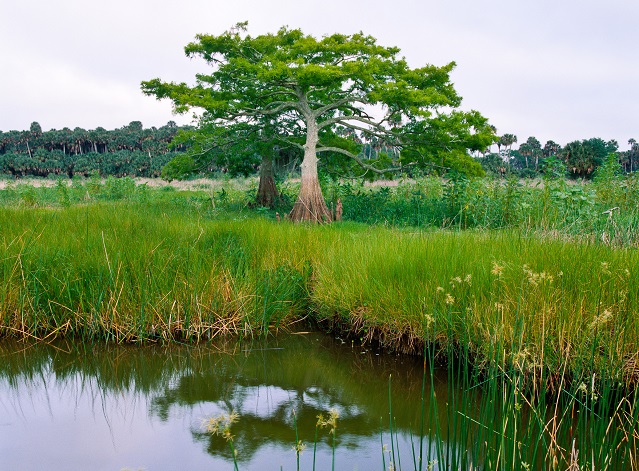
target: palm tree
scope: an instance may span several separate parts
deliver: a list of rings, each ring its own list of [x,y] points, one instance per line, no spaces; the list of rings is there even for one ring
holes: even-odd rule
[[[631,173],[633,170],[633,164],[634,158],[636,154],[639,154],[639,145],[635,139],[631,137],[628,141],[628,143],[630,147],[628,154],[629,159],[630,171]]]
[[[529,149],[529,156],[535,159],[535,170],[538,170],[539,158],[541,154],[541,144],[539,140],[533,136],[530,136],[527,140],[525,144]],[[528,168],[528,156],[525,161]],[[521,153],[521,148],[523,145],[519,148]]]
[[[517,142],[517,136],[513,134],[505,134],[498,140],[498,146],[500,144],[505,147],[505,153],[506,161],[510,163],[510,152],[513,144]]]
[[[558,155],[561,150],[561,146],[554,141],[552,140],[548,140],[550,141],[547,141],[542,150],[543,156],[545,157],[549,157]]]

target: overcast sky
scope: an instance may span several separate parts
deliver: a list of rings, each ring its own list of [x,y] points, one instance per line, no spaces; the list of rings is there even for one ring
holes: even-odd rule
[[[0,130],[26,130],[34,120],[45,130],[71,127],[115,129],[137,120],[147,127],[165,125],[170,119],[182,124],[190,123],[190,116],[172,116],[170,103],[157,101],[140,93],[140,82],[158,77],[164,80],[193,82],[195,73],[208,69],[204,63],[186,58],[182,49],[199,33],[220,34],[239,21],[249,21],[249,35],[274,32],[284,24],[320,38],[324,34],[364,32],[377,38],[380,45],[399,47],[411,66],[443,65],[453,60],[458,64],[451,78],[463,99],[462,108],[479,110],[497,129],[499,134],[514,133],[521,143],[533,135],[543,143],[551,138],[563,145],[570,141],[595,137],[618,140],[621,150],[626,150],[628,138],[639,138],[639,0],[385,0],[270,0],[120,0],[98,1],[76,0],[0,0]]]

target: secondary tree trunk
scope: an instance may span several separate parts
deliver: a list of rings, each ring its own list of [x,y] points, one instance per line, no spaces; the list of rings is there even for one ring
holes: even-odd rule
[[[270,156],[263,156],[260,168],[260,177],[256,200],[258,206],[273,208],[276,202],[279,198],[279,193],[276,186],[274,175],[273,161]]]
[[[289,216],[291,220],[296,222],[303,221],[308,221],[318,223],[326,223],[332,220],[331,214],[326,204],[319,184],[318,173],[318,159],[316,155],[316,148],[318,141],[318,130],[317,125],[314,119],[307,120],[307,139],[304,148],[304,157],[301,166],[301,185],[299,195]]]

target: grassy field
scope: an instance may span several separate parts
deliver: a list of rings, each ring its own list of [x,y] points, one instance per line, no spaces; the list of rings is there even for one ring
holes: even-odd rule
[[[602,198],[603,186],[581,187],[578,191],[592,199],[579,216],[574,207],[551,205],[536,218],[521,211],[544,207],[543,196],[555,182],[542,188],[508,187],[515,183],[467,182],[478,187],[510,192],[517,208],[509,224],[470,224],[470,207],[461,206],[468,219],[448,210],[447,183],[430,180],[412,183],[413,190],[432,195],[421,207],[423,218],[450,222],[411,225],[401,214],[412,214],[412,199],[399,197],[408,191],[408,185],[387,189],[327,185],[326,191],[362,205],[343,223],[315,226],[277,222],[272,211],[246,209],[252,188],[206,187],[187,192],[138,185],[128,180],[87,181],[44,188],[13,186],[0,192],[0,336],[46,339],[62,335],[88,342],[203,341],[222,335],[255,336],[285,328],[305,319],[391,350],[424,355],[428,365],[448,364],[452,381],[464,381],[466,390],[480,386],[502,402],[499,411],[486,404],[483,419],[504,433],[497,434],[469,425],[456,415],[449,420],[458,430],[437,431],[433,422],[428,431],[457,436],[460,444],[482,440],[487,445],[474,451],[494,469],[534,469],[539,461],[556,460],[555,470],[574,459],[571,442],[595,469],[636,469],[639,429],[634,396],[639,377],[639,258],[636,229],[637,213],[625,192],[612,188],[607,200]],[[396,208],[397,219],[393,225],[384,217],[373,223],[354,222],[367,214],[365,202],[381,212]],[[509,207],[493,193],[477,203],[476,216]],[[543,440],[538,451],[521,451],[526,440]],[[602,216],[602,208],[621,208]],[[463,403],[464,398],[451,397],[451,403]]]
[[[474,363],[489,364],[499,352],[500,362],[528,371],[533,378],[543,371],[558,371],[563,364],[577,376],[594,372],[628,382],[637,381],[639,318],[638,253],[632,245],[605,244],[592,237],[527,230],[517,227],[457,230],[430,228],[391,227],[348,222],[318,227],[275,222],[268,213],[242,210],[242,190],[179,192],[172,189],[151,189],[122,179],[66,188],[14,188],[0,211],[2,288],[0,295],[3,334],[42,337],[61,334],[119,341],[208,339],[223,332],[250,336],[307,316],[393,350],[419,354],[427,343],[467,352]],[[31,204],[25,203],[25,195],[31,195]]]

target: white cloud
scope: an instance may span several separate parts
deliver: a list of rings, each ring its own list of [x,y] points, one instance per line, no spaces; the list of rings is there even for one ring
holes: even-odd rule
[[[190,121],[188,117],[172,117],[170,103],[160,103],[149,97],[143,96],[139,89],[139,83],[98,77],[72,64],[52,62],[44,58],[14,56],[4,57],[4,62],[12,70],[20,70],[19,76],[4,76],[0,73],[0,90],[11,90],[11,93],[0,93],[0,108],[4,110],[2,118],[3,124],[0,129],[27,129],[32,121],[38,121],[45,129],[67,127],[75,127],[94,128],[100,126],[107,128],[120,127],[134,120],[142,121],[145,126],[159,126],[165,124],[170,119],[183,123]]]
[[[633,24],[639,15],[639,3],[616,0],[605,2],[590,0],[540,0],[533,2],[450,0],[445,2],[430,0],[363,1],[307,0],[303,5],[293,0],[215,2],[208,0],[186,0],[179,4],[166,0],[115,0],[99,3],[76,0],[23,0],[19,2],[0,1],[0,17],[4,20],[0,35],[0,129],[26,129],[34,119],[46,127],[120,127],[135,119],[147,126],[162,124],[171,119],[187,123],[188,117],[173,117],[169,103],[159,103],[140,93],[139,82],[156,77],[178,81],[193,81],[195,72],[206,67],[184,57],[183,47],[199,33],[219,34],[237,22],[248,20],[251,35],[276,31],[282,24],[300,28],[313,35],[362,31],[378,38],[380,44],[399,46],[412,65],[458,63],[453,79],[468,108],[478,109],[503,131],[561,141],[600,136],[626,142],[629,136],[639,136],[639,123],[633,104],[639,102],[639,59],[635,44],[639,44],[639,29]]]

